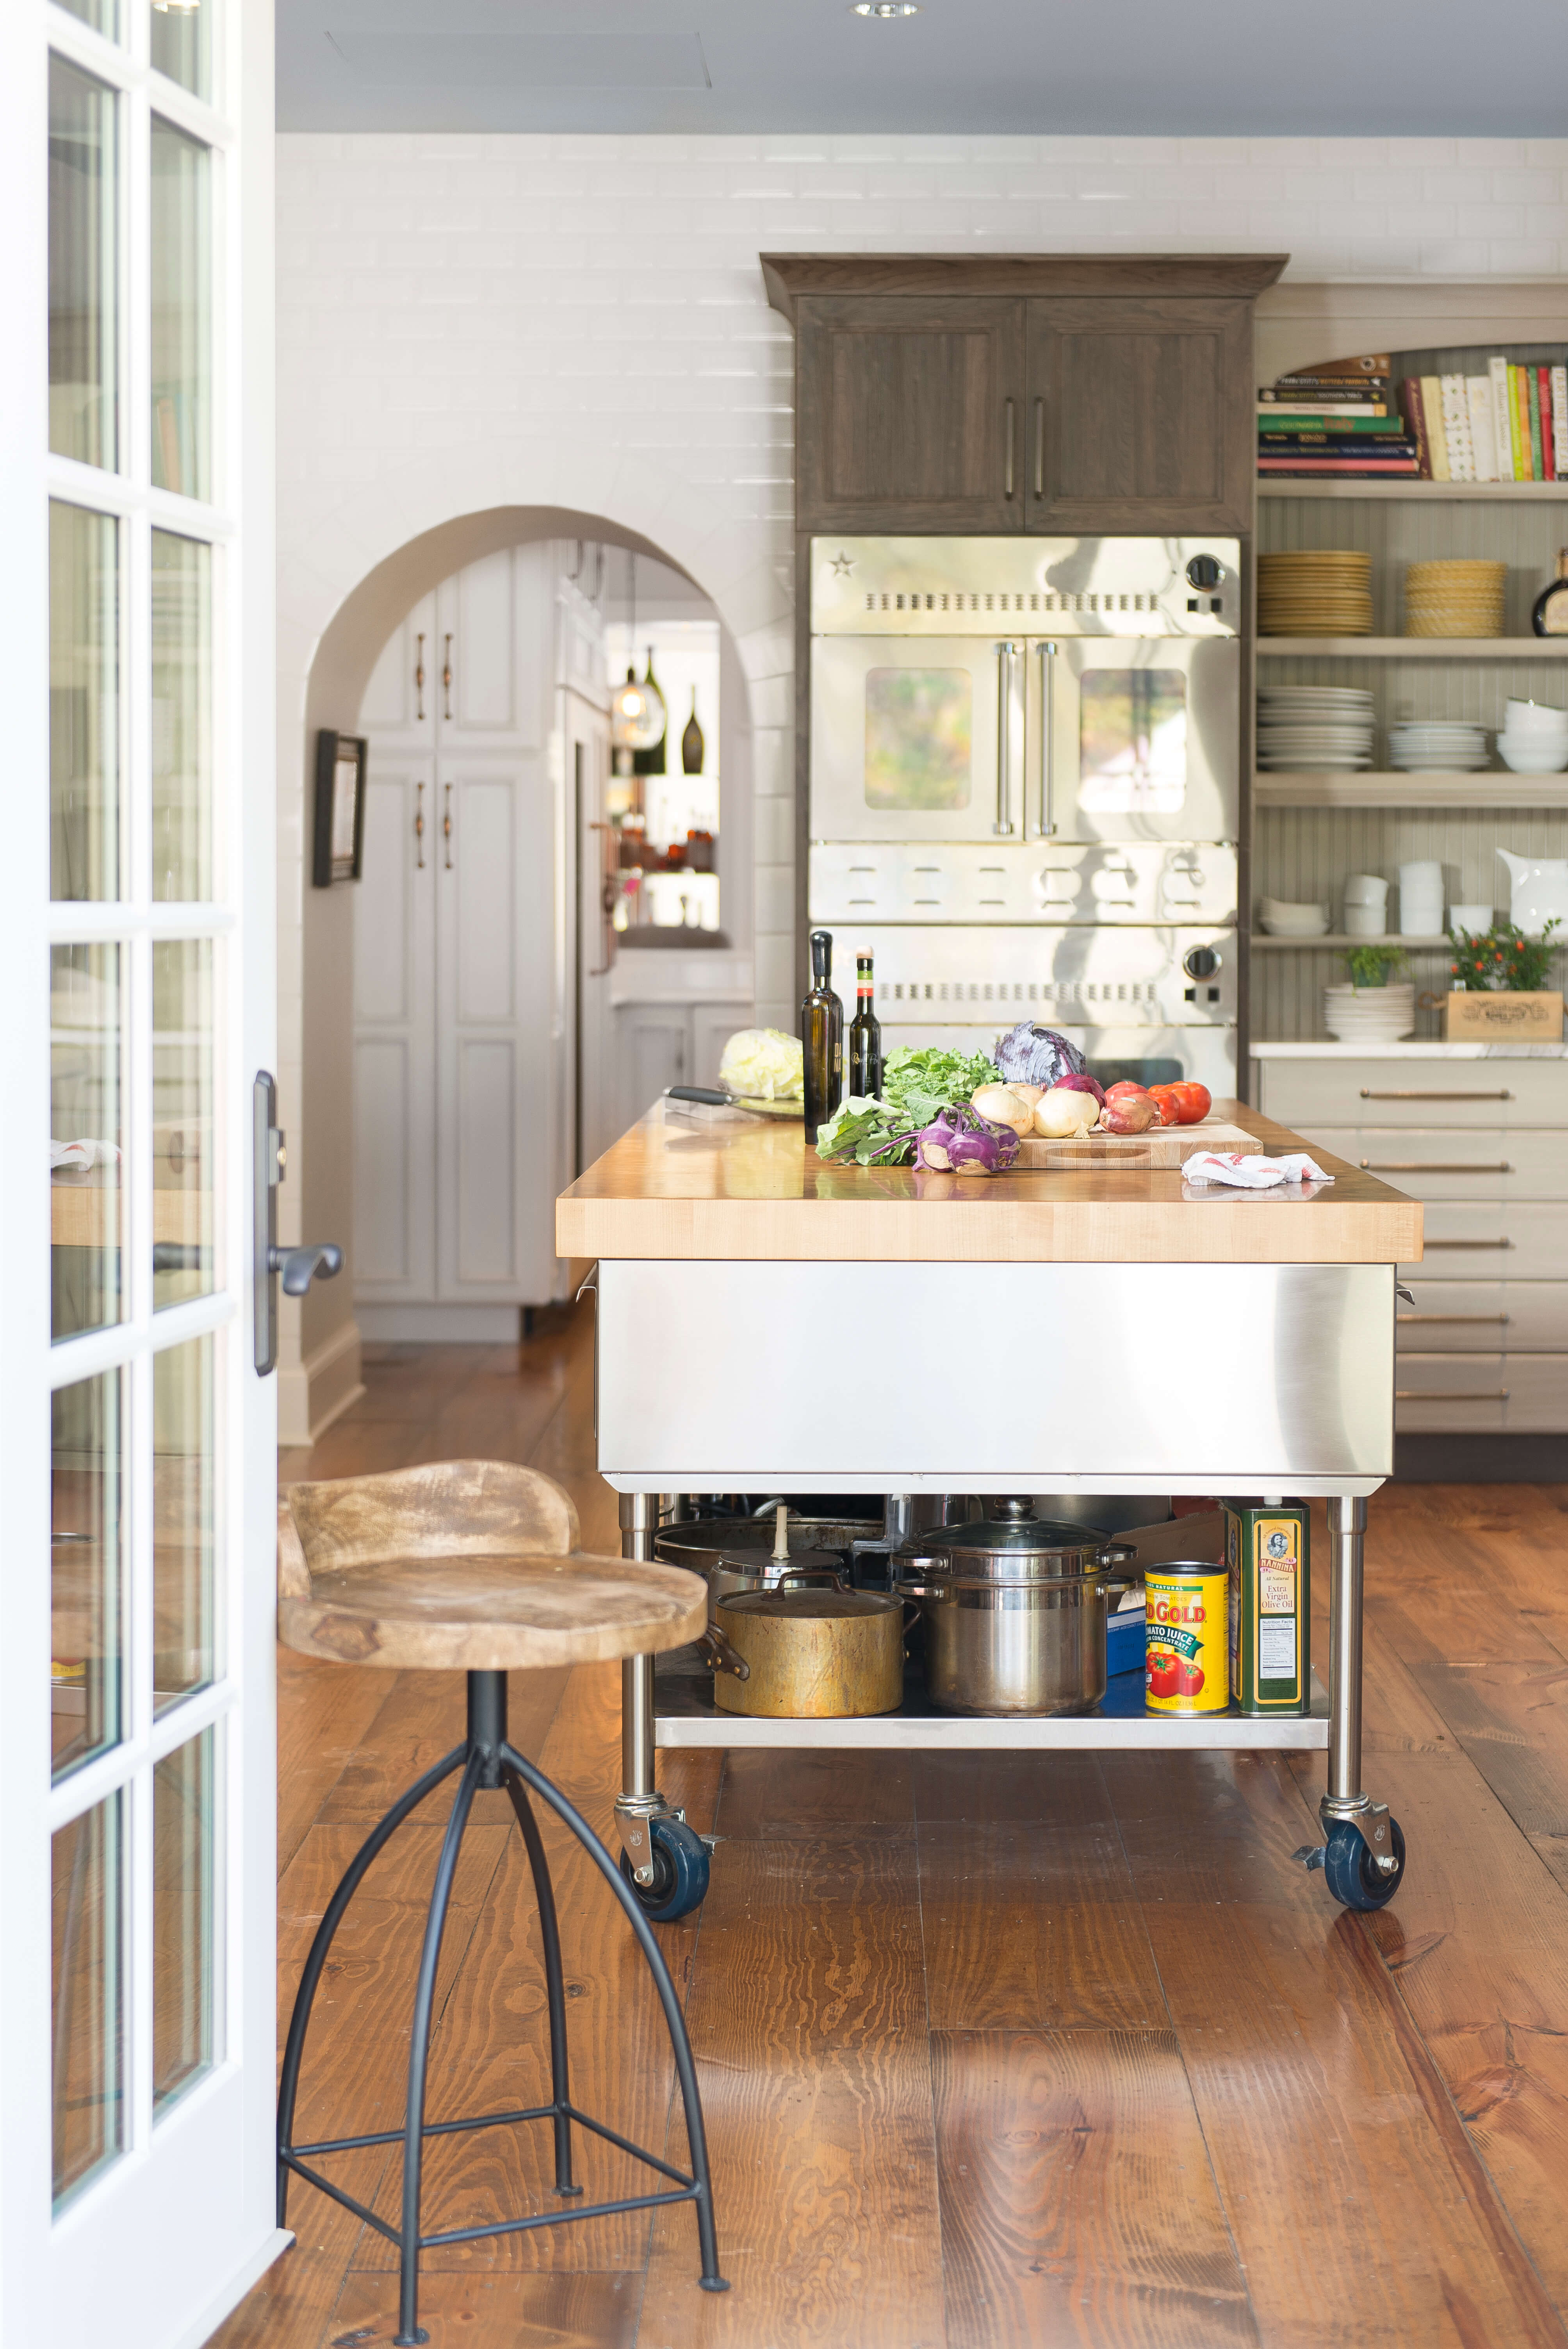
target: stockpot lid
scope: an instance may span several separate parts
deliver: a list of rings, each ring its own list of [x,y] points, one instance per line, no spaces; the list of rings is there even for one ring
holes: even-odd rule
[[[1028,1500],[1003,1502],[997,1517],[930,1529],[901,1554],[901,1561],[956,1580],[1037,1581],[1083,1578],[1134,1558],[1136,1553],[1099,1528],[1033,1517]]]

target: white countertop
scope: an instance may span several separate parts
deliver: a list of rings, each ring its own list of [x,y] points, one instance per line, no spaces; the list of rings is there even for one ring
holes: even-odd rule
[[[1326,1040],[1257,1042],[1249,1047],[1252,1059],[1432,1060],[1437,1061],[1531,1060],[1561,1061],[1568,1058],[1568,1043],[1516,1043],[1450,1042],[1412,1040],[1384,1043],[1357,1043]]]

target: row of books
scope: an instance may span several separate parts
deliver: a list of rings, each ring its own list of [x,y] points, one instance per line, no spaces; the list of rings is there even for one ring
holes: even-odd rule
[[[1421,478],[1459,482],[1568,480],[1568,367],[1510,363],[1501,354],[1489,358],[1486,374],[1405,377],[1395,390],[1390,355],[1376,353],[1286,377],[1258,392],[1259,473],[1287,478]]]

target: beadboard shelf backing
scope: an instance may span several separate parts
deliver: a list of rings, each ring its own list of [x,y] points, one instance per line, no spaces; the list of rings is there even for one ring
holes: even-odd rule
[[[1568,777],[1516,776],[1491,770],[1461,773],[1423,773],[1412,771],[1260,771],[1254,778],[1255,807],[1349,808],[1464,808],[1486,814],[1523,809],[1568,810]]]

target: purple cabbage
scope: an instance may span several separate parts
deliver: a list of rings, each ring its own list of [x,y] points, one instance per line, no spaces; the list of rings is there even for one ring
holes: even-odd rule
[[[946,1107],[914,1136],[915,1164],[938,1171],[989,1174],[1010,1168],[1016,1155],[1019,1137],[1010,1129],[988,1123],[965,1105]]]
[[[1051,1087],[1066,1074],[1085,1074],[1088,1063],[1083,1054],[1062,1035],[1041,1024],[1026,1020],[1019,1023],[995,1044],[994,1056],[1004,1081],[1016,1081]]]

